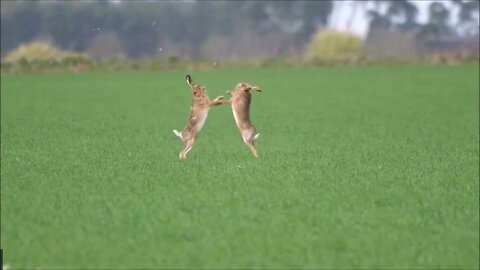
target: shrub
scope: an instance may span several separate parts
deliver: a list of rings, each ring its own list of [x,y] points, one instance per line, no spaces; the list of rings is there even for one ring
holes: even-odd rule
[[[352,34],[351,34],[328,29],[324,30],[319,30],[313,37],[311,42],[306,47],[304,54],[304,61],[317,64],[329,64],[342,63],[340,64],[356,63],[361,57],[363,53],[363,43],[360,38]]]
[[[65,59],[83,59],[79,61],[89,60],[86,55],[78,53],[65,51],[59,49],[50,44],[42,42],[32,42],[32,43],[20,45],[17,49],[15,49],[8,54],[5,59],[8,62],[12,62],[25,61],[29,62],[36,61],[46,61],[50,62],[54,61],[59,62],[63,61]]]

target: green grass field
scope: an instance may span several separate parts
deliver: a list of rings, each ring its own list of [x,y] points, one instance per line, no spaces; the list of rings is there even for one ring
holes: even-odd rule
[[[4,264],[17,268],[479,268],[479,96],[478,65],[469,66],[326,68],[189,71],[195,82],[206,85],[210,98],[220,95],[240,81],[259,85],[263,91],[253,94],[252,120],[261,135],[257,143],[260,158],[253,158],[237,130],[229,107],[213,107],[195,146],[185,161],[177,159],[182,143],[170,130],[184,128],[191,103],[190,91],[184,79],[186,72],[93,73],[53,75],[10,75],[1,77],[1,246],[4,251]]]

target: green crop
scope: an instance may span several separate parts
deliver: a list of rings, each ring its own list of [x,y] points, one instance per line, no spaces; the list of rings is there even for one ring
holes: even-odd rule
[[[479,96],[478,65],[470,66],[261,69],[250,70],[240,69],[205,71],[60,74],[36,75],[1,75],[1,226],[4,263],[12,268],[289,268],[479,268]],[[183,129],[188,117],[191,95],[184,78],[186,73],[191,74],[196,83],[205,85],[211,98],[221,95],[242,81],[261,86],[262,93],[253,93],[251,119],[261,136],[256,142],[260,158],[255,159],[243,143],[229,107],[213,107],[196,144],[184,162],[177,158],[183,144],[171,131]]]

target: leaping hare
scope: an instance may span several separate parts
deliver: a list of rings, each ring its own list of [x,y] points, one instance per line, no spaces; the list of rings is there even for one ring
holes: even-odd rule
[[[215,106],[223,104],[221,101],[225,98],[221,96],[216,97],[214,100],[210,100],[203,85],[196,85],[194,84],[190,75],[186,75],[186,79],[188,84],[191,88],[192,94],[192,104],[189,119],[182,133],[174,129],[173,132],[177,136],[182,140],[184,144],[183,148],[179,154],[179,159],[185,159],[188,153],[192,148],[198,136],[201,129],[205,123],[207,118],[209,109],[211,106]]]
[[[225,104],[231,104],[233,115],[238,128],[240,131],[244,142],[249,148],[254,156],[254,157],[258,157],[257,151],[254,145],[255,140],[259,137],[259,133],[257,133],[255,128],[251,122],[250,117],[251,90],[261,92],[258,86],[253,86],[247,83],[238,83],[235,88],[234,92],[226,91],[232,97],[228,100],[219,100],[220,103]]]

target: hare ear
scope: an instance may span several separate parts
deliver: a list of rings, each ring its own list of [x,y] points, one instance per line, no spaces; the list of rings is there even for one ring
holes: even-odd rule
[[[193,83],[190,75],[186,75],[186,79],[188,84],[192,87],[193,87]]]

